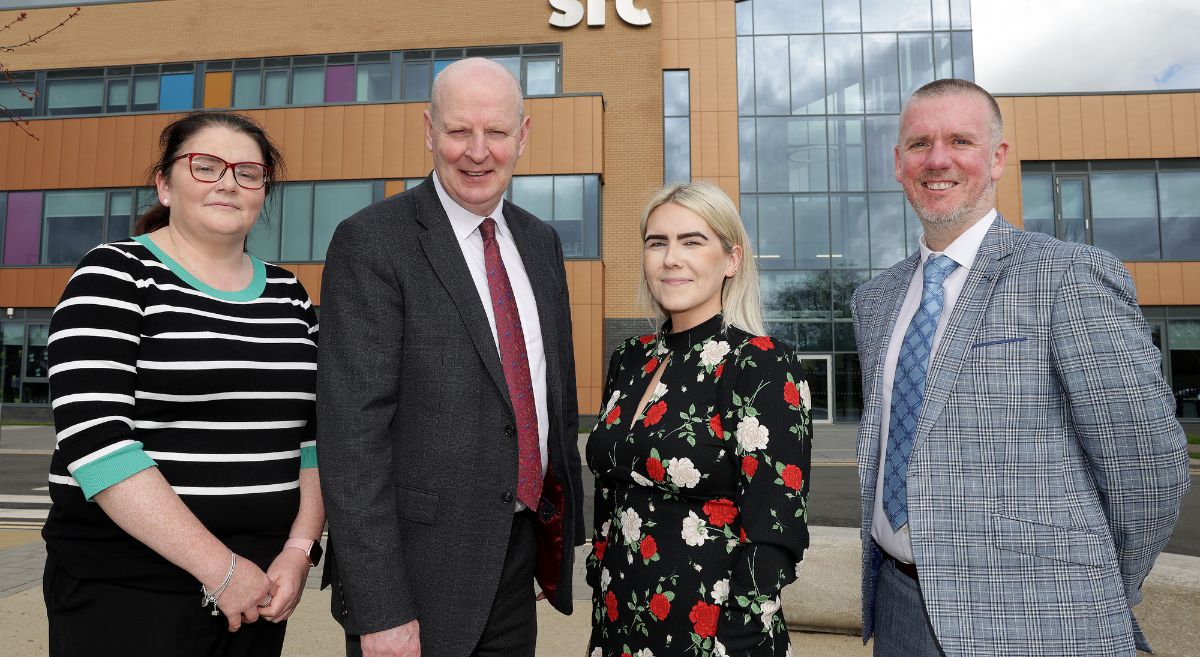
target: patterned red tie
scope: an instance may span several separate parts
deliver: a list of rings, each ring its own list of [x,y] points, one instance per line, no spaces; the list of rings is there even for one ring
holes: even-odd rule
[[[495,237],[496,222],[490,217],[483,220],[479,227],[483,240],[486,272],[495,321],[503,372],[507,383],[516,419],[518,444],[518,499],[527,507],[537,512],[543,481],[539,442],[537,413],[525,341],[515,297]]]

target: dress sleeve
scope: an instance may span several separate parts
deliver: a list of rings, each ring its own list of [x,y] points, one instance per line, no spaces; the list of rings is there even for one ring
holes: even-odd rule
[[[732,435],[738,471],[736,504],[741,520],[741,556],[733,567],[717,636],[729,657],[747,655],[766,638],[787,632],[780,610],[782,587],[795,580],[798,566],[808,545],[807,508],[812,427],[810,413],[811,396],[794,353],[766,337],[754,337],[733,352],[726,361],[732,380],[722,393],[728,395],[722,420]]]
[[[70,279],[51,320],[48,341],[52,403],[57,445],[67,464],[67,468],[89,501],[98,493],[155,464],[136,439],[133,414],[143,309],[135,277],[138,261],[125,252],[110,246],[99,246],[86,255]]]

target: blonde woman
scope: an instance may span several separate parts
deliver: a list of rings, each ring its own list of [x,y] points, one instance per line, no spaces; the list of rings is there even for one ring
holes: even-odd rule
[[[588,464],[596,476],[595,533],[587,568],[594,601],[590,657],[617,655],[693,655],[784,656],[790,651],[779,598],[781,587],[794,580],[807,543],[807,500],[811,439],[808,389],[793,351],[764,334],[757,272],[742,222],[730,198],[707,182],[667,186],[651,198],[642,214],[643,278],[639,292],[662,326],[659,332],[630,339],[615,350],[609,365],[601,414],[586,447]]]

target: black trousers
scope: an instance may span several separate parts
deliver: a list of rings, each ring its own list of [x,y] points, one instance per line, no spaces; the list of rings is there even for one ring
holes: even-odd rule
[[[504,565],[495,597],[481,637],[472,653],[472,657],[534,657],[537,631],[537,619],[533,586],[536,563],[536,540],[534,532],[534,517],[529,510],[514,514]],[[347,634],[347,657],[361,657],[360,637]],[[422,655],[436,653],[422,645]]]
[[[49,657],[128,657],[132,655],[149,655],[168,657],[279,657],[282,653],[286,622],[276,624],[263,620],[243,625],[236,634],[228,632],[227,620],[223,614],[211,616],[211,608],[201,608],[199,586],[194,594],[152,592],[101,581],[77,579],[54,565],[48,558],[42,583],[49,624]]]

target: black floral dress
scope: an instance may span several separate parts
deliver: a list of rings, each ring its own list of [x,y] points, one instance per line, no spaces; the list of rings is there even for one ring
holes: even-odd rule
[[[811,444],[810,395],[794,352],[770,338],[723,327],[721,314],[690,330],[670,334],[669,322],[659,334],[630,339],[615,350],[610,361],[601,414],[586,446],[587,463],[596,476],[594,548],[587,561],[587,578],[593,590],[593,628],[588,657],[669,657],[675,655],[783,656],[791,654],[779,598],[782,587],[795,579],[807,542],[807,500]],[[666,360],[665,369],[641,416],[633,417],[657,367]]]

